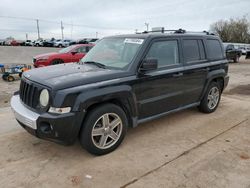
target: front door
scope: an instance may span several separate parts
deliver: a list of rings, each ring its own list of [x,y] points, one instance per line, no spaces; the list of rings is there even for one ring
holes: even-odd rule
[[[149,49],[144,58],[154,58],[158,60],[158,66],[157,70],[147,72],[142,74],[138,74],[138,78],[136,83],[134,86],[134,90],[138,101],[139,119],[142,119],[159,114],[175,109],[181,106],[185,98],[183,90],[185,83],[185,79],[183,76],[184,68],[182,62],[181,64],[179,49],[179,40],[177,39],[165,40],[167,39],[162,40],[158,39],[158,40],[153,41]]]

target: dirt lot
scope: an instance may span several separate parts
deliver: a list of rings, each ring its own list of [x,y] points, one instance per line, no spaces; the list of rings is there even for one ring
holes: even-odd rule
[[[142,125],[129,131],[122,145],[113,153],[99,157],[93,156],[82,150],[78,142],[70,148],[36,138],[30,135],[17,124],[9,107],[9,97],[12,92],[18,89],[18,81],[10,84],[0,80],[0,144],[0,187],[88,187],[100,187],[104,188],[119,187],[197,187],[230,187],[234,188],[243,187],[250,188],[250,80],[250,61],[241,60],[239,64],[230,64],[230,83],[224,94],[220,106],[214,114],[203,114],[198,112],[196,108],[183,111],[168,116]]]

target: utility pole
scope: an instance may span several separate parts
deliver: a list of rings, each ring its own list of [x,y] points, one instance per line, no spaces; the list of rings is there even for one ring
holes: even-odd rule
[[[145,25],[147,29],[146,31],[148,31],[149,25],[149,23],[145,23]]]
[[[64,29],[62,21],[61,22],[61,29],[62,37],[62,41],[64,38],[63,29]]]
[[[40,34],[39,25],[39,21],[40,20],[36,19],[37,26],[38,38],[39,40],[40,38]]]
[[[98,32],[96,32],[96,38],[98,38]]]
[[[28,40],[28,33],[26,33],[26,40]]]
[[[71,41],[72,39],[73,27],[73,23],[71,19]]]
[[[135,29],[135,34],[137,34],[138,30],[139,29]]]

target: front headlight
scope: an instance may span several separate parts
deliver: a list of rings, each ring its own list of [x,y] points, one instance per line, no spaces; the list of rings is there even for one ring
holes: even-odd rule
[[[49,93],[47,89],[43,89],[40,94],[39,100],[40,104],[42,107],[46,107],[48,105],[49,101]]]

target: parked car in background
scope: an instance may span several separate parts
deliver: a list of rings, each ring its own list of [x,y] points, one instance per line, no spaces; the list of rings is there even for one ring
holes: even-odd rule
[[[4,45],[9,46],[10,46],[12,41],[15,40],[13,37],[7,37],[4,41]]]
[[[60,47],[58,48],[65,47],[69,46],[69,45],[72,40],[66,39],[63,40],[60,40],[55,42],[54,45],[54,47]]]
[[[12,46],[20,46],[22,42],[21,41],[13,40],[10,42],[11,47]]]
[[[239,58],[240,58],[242,54],[241,50],[234,48],[236,47],[232,44],[224,44],[226,56],[228,60],[233,60],[233,62],[237,63],[239,62]]]
[[[43,41],[45,40],[41,39],[37,39],[39,40],[34,41],[33,45],[38,47],[39,46],[43,46]]]
[[[250,51],[248,51],[247,50],[245,59],[250,59]]]
[[[97,38],[93,38],[89,40],[86,41],[89,43],[94,43],[100,39]]]
[[[85,39],[81,39],[76,41],[72,41],[70,44],[70,45],[77,44],[85,44],[94,43],[99,39],[97,38],[83,38]]]
[[[247,52],[250,51],[250,48],[248,47],[239,47],[239,51],[240,49],[242,53],[242,55],[246,55]]]
[[[46,47],[53,47],[56,41],[56,39],[55,38],[51,38],[51,39],[44,40],[43,42],[43,46]]]
[[[29,40],[26,40],[24,43],[25,46],[33,46],[33,41]]]
[[[2,40],[0,40],[0,45],[5,45],[5,40],[0,39]]]
[[[33,63],[35,68],[51,65],[61,64],[62,63],[77,62],[82,58],[83,58],[88,51],[95,45],[92,44],[76,44],[78,45],[73,45],[63,49],[58,52],[43,54],[36,56],[33,59]]]

